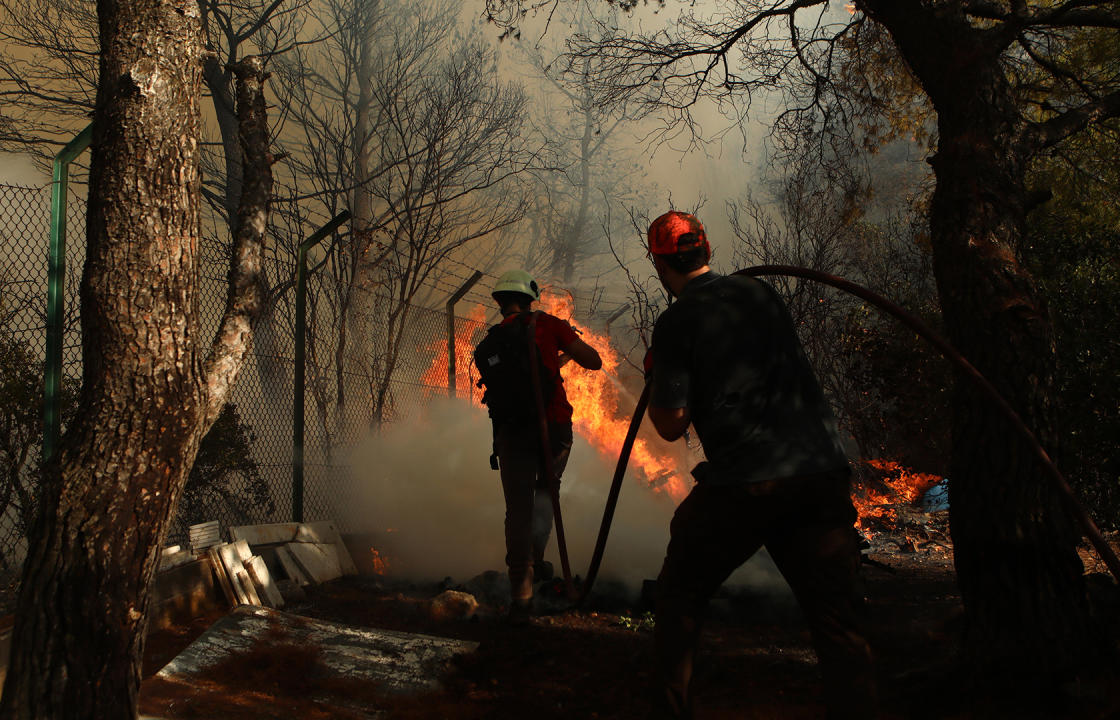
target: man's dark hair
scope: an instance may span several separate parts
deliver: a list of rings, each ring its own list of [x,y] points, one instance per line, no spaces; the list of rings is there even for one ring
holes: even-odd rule
[[[524,293],[513,291],[501,291],[493,293],[493,296],[498,303],[503,313],[511,309],[515,306],[522,310],[529,310],[533,301],[532,297]]]
[[[707,264],[709,260],[708,254],[702,247],[698,247],[670,255],[659,255],[670,268],[679,273],[686,274],[702,267]]]

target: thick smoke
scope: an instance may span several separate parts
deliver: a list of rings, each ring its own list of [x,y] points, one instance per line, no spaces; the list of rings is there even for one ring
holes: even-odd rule
[[[389,576],[426,582],[448,577],[462,582],[486,570],[504,571],[503,498],[499,476],[488,464],[492,443],[490,423],[484,410],[460,400],[435,399],[420,418],[388,425],[353,456],[354,486],[361,489],[350,508],[354,526],[366,529],[385,542],[381,551],[390,562]],[[643,580],[657,577],[665,551],[674,503],[665,493],[652,491],[640,481],[627,477],[622,490],[599,578],[620,581],[634,591]],[[577,434],[561,488],[561,504],[573,574],[586,574],[617,458],[605,458]],[[731,577],[732,584],[760,586],[781,582],[768,558],[751,561]],[[559,575],[560,566],[554,534],[547,553]]]

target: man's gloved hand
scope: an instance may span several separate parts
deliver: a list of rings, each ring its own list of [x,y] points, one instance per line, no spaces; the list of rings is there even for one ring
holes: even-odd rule
[[[643,361],[644,376],[647,382],[649,381],[652,375],[653,367],[653,363],[652,346],[648,348]]]

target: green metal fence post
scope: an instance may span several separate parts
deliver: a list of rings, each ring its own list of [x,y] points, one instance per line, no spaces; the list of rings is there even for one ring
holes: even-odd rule
[[[304,470],[305,382],[306,283],[307,270],[306,265],[307,254],[309,250],[333,232],[351,216],[349,210],[344,210],[299,245],[297,256],[295,337],[295,366],[293,416],[293,483],[292,494],[293,520],[298,523],[303,522]]]
[[[456,376],[457,364],[455,340],[455,321],[454,310],[457,303],[478,281],[482,277],[482,273],[476,270],[456,291],[446,303],[447,325],[448,381],[448,397],[456,397]],[[471,391],[468,387],[468,397]]]
[[[62,353],[65,317],[65,267],[68,178],[69,164],[82,152],[89,147],[92,139],[92,123],[65,145],[52,162],[52,189],[48,273],[46,348],[45,353],[42,460],[44,464],[53,456],[58,444],[61,426],[60,392],[62,372]]]

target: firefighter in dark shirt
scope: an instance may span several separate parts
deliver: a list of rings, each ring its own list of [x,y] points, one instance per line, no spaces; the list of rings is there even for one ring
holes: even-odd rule
[[[694,215],[672,211],[654,220],[648,231],[649,251],[664,287],[678,299],[657,320],[646,365],[652,381],[649,416],[662,438],[675,441],[692,424],[708,458],[692,472],[698,483],[679,506],[670,524],[671,537],[657,586],[655,631],[662,707],[670,717],[692,717],[690,687],[693,659],[707,603],[727,577],[764,544],[797,598],[807,622],[823,672],[828,717],[873,717],[875,705],[875,684],[869,647],[860,629],[859,551],[853,526],[856,516],[849,494],[850,469],[831,412],[805,356],[784,303],[770,286],[753,278],[719,275],[709,269],[710,250],[703,226]]]
[[[495,443],[506,506],[505,524],[506,558],[511,586],[510,620],[516,623],[527,622],[530,613],[534,580],[549,580],[552,574],[552,566],[543,558],[552,527],[553,513],[548,479],[545,475],[538,424],[531,422],[494,422]],[[535,335],[541,362],[551,379],[552,395],[544,399],[552,457],[552,468],[557,484],[565,467],[572,442],[572,408],[564,390],[560,367],[569,357],[584,368],[595,370],[603,365],[597,351],[582,341],[568,322],[544,312],[536,312]],[[529,321],[531,304],[539,298],[539,289],[535,280],[524,270],[511,270],[499,277],[492,294],[503,316],[502,324]],[[535,399],[527,396],[523,401],[531,408],[535,407]]]

